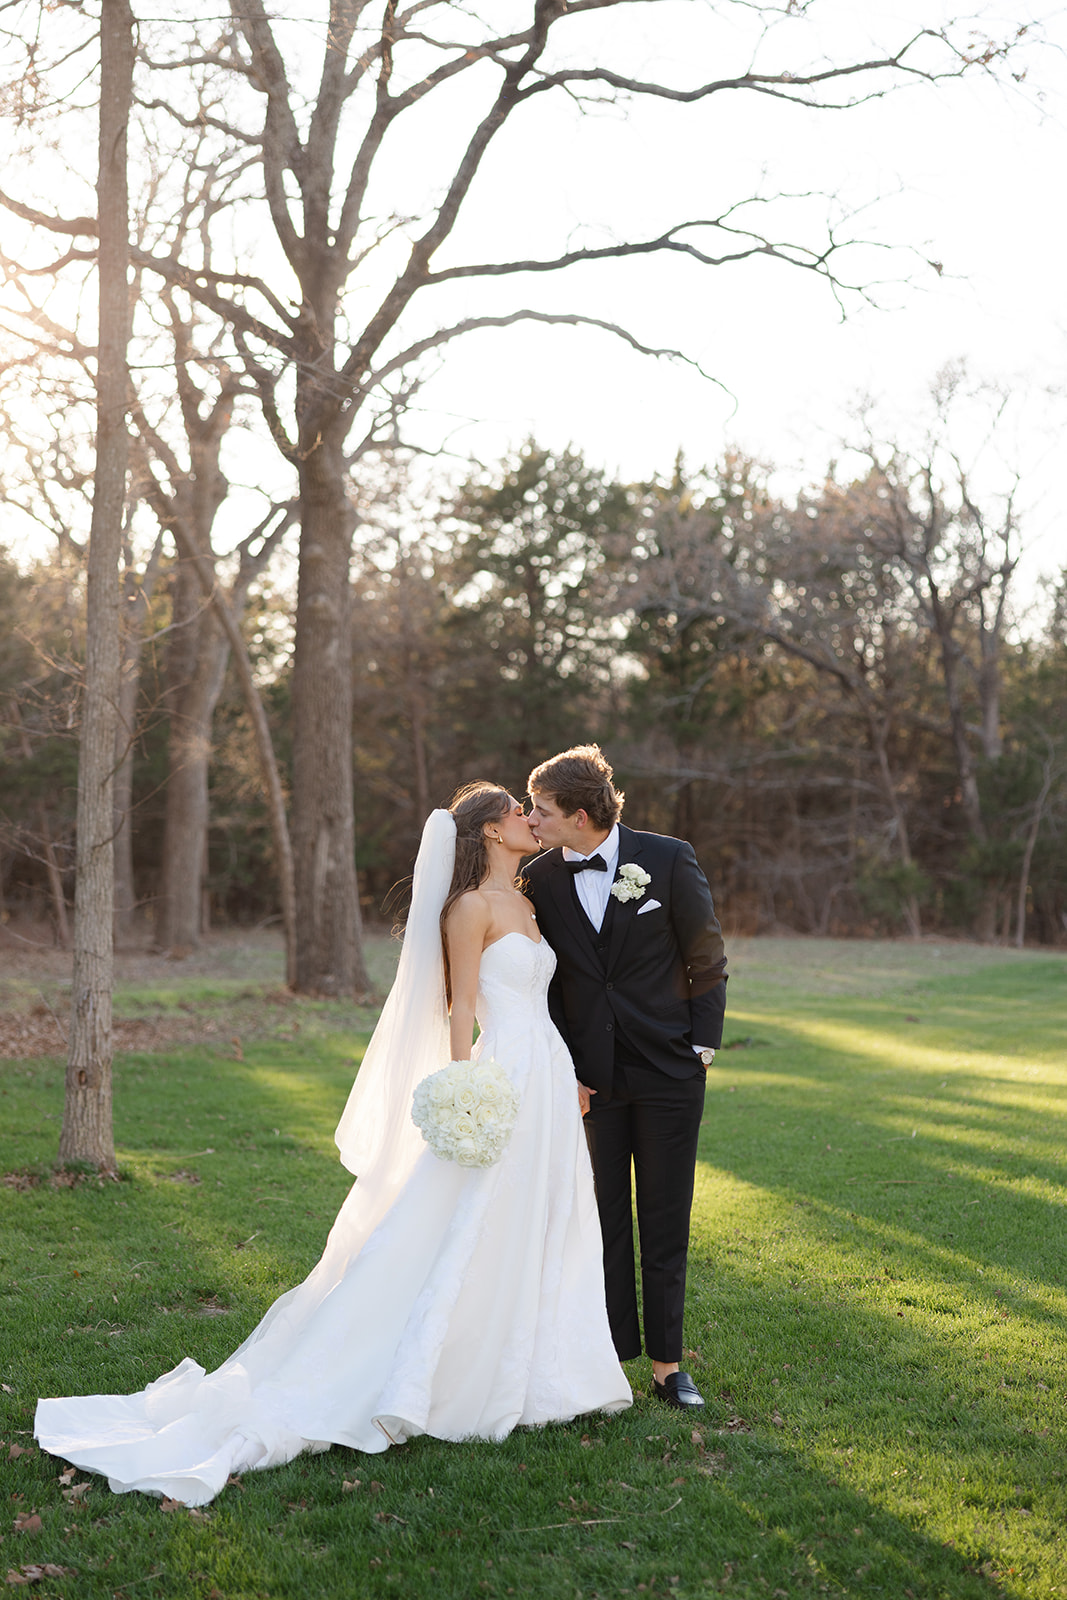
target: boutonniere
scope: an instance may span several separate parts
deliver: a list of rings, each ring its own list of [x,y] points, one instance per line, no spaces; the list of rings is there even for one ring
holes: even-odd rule
[[[610,890],[611,895],[622,903],[643,898],[647,886],[651,881],[651,876],[635,863],[626,863],[619,868],[618,875]]]

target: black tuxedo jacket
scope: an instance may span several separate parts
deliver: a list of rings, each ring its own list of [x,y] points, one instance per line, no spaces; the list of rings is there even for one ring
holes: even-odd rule
[[[669,1076],[685,1079],[700,1069],[692,1045],[716,1047],[721,1043],[726,979],[723,943],[708,884],[688,842],[631,829],[620,824],[619,866],[637,862],[652,878],[640,899],[621,902],[611,895],[601,930],[595,929],[580,905],[573,878],[558,848],[534,859],[524,870],[525,885],[536,909],[540,931],[557,953],[557,969],[549,990],[550,1013],[573,1056],[578,1079],[592,1089],[611,1091],[616,1041]]]

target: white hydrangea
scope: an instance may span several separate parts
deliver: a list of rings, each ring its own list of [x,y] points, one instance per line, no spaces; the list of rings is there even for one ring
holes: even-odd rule
[[[619,868],[618,876],[610,891],[613,897],[622,903],[642,898],[652,877],[635,863],[626,863]]]
[[[415,1089],[411,1117],[436,1156],[463,1166],[486,1167],[495,1163],[503,1152],[517,1117],[518,1099],[510,1080],[498,1063],[486,1057],[476,1061],[449,1062],[448,1066],[424,1079]]]

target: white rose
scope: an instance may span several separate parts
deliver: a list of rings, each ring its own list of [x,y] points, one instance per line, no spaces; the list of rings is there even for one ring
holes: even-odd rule
[[[510,1080],[497,1062],[487,1057],[474,1061],[453,1062],[418,1085],[413,1096],[412,1116],[434,1153],[442,1160],[452,1160],[465,1167],[488,1167],[498,1158],[508,1139],[517,1113],[518,1099]]]

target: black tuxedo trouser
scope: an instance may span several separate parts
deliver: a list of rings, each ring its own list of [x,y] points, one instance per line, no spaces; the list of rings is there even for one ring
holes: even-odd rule
[[[620,1361],[640,1356],[642,1350],[635,1276],[631,1164],[635,1182],[640,1250],[645,1350],[652,1359],[667,1362],[681,1361],[687,1254],[697,1146],[705,1092],[705,1073],[679,1080],[629,1057],[616,1060],[610,1096],[593,1095],[585,1126],[593,1167],[603,1240],[606,1295],[610,1329]]]

